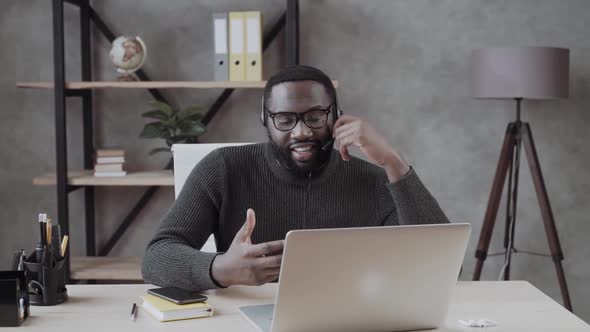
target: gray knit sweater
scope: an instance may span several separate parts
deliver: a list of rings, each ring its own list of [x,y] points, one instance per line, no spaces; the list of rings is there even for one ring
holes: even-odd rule
[[[208,253],[199,251],[210,235],[214,233],[218,252],[225,252],[229,247],[235,235],[245,222],[247,208],[253,208],[256,216],[256,225],[252,235],[252,243],[259,243],[283,239],[290,230],[305,229],[392,225],[438,223],[448,223],[447,219],[437,203],[421,182],[413,169],[401,179],[391,184],[382,168],[357,158],[344,162],[337,151],[333,150],[327,164],[308,178],[297,177],[286,169],[270,142],[243,146],[221,148],[210,153],[193,169],[177,199],[164,217],[153,239],[148,243],[142,266],[143,277],[146,281],[161,286],[174,286],[199,291],[218,287],[212,279],[210,273],[211,264],[217,253]]]

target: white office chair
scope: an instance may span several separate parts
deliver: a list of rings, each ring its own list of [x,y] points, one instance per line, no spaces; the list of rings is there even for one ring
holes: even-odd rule
[[[185,182],[195,165],[202,159],[212,151],[218,148],[229,146],[236,146],[249,144],[253,143],[216,143],[214,144],[174,144],[172,147],[172,152],[174,160],[174,176],[175,198],[177,198]],[[216,248],[213,234],[211,235],[201,250],[207,252],[216,252]]]

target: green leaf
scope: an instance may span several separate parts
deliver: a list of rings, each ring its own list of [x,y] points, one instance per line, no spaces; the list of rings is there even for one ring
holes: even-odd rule
[[[158,122],[152,122],[145,125],[140,135],[141,138],[158,138],[162,136],[163,130],[162,125]]]
[[[181,132],[187,131],[190,128],[196,123],[200,123],[197,121],[181,121],[179,124],[177,129]]]
[[[173,129],[177,129],[179,126],[179,121],[173,117],[161,122],[162,125],[167,128]]]
[[[149,111],[142,114],[142,117],[149,118],[151,118],[161,120],[167,120],[169,117],[166,113],[160,110],[152,110],[154,111]]]
[[[156,107],[163,112],[169,116],[172,116],[175,112],[170,105],[160,101],[155,100],[151,102],[151,106],[152,105]]]
[[[183,117],[184,120],[189,121],[200,121],[204,116],[203,114],[197,113],[193,113],[195,114],[190,114]]]
[[[206,132],[206,128],[204,127],[199,123],[195,123],[190,126],[184,130],[183,129],[182,135],[196,137],[203,135]]]
[[[193,115],[198,114],[203,115],[207,112],[207,108],[206,108],[199,106],[193,106],[185,108],[182,113],[186,115]]]
[[[159,147],[161,148],[156,148],[151,150],[149,153],[149,155],[153,155],[158,153],[161,152],[170,152],[170,148],[166,147]]]
[[[199,106],[192,106],[185,109],[179,114],[179,118],[183,120],[199,120],[203,118],[207,110],[206,108]]]

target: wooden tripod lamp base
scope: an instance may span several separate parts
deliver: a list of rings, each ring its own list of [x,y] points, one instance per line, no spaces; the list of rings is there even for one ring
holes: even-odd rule
[[[554,262],[561,291],[564,305],[568,310],[573,311],[564,272],[561,262],[564,258],[551,208],[530,126],[527,122],[516,121],[508,124],[487,207],[476,252],[476,266],[474,271],[473,280],[479,280],[488,251],[503,190],[508,172],[514,170],[515,153],[518,153],[519,139],[523,143],[542,216],[544,226],[552,258]],[[513,239],[508,239],[509,236],[514,236],[514,232],[509,229],[515,225],[513,221],[507,221],[506,238],[511,241],[504,241],[505,248],[509,254],[513,251]],[[510,265],[508,265],[503,277],[508,281]],[[511,184],[506,192],[511,192]],[[512,207],[516,208],[514,202]],[[508,181],[512,183],[516,181]]]

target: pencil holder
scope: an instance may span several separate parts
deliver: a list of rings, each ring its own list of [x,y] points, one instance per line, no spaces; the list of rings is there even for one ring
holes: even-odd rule
[[[29,301],[25,271],[0,271],[0,327],[10,327],[19,326],[29,315]]]
[[[31,305],[48,306],[59,304],[67,300],[67,290],[65,286],[65,259],[54,260],[50,260],[49,263],[44,264],[36,261],[34,253],[26,259],[24,263],[25,268],[30,272],[31,279],[28,284],[28,292]]]

